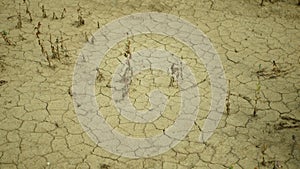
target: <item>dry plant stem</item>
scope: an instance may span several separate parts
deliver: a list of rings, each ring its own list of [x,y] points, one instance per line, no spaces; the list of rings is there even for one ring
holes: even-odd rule
[[[65,18],[66,9],[64,8],[61,14],[61,19]]]
[[[51,46],[52,58],[54,58],[56,57],[56,53],[55,48],[51,43],[51,45],[50,48]]]
[[[172,64],[170,70],[171,68],[171,73],[172,75],[177,77],[178,79],[178,76],[176,74],[178,70],[178,68],[175,68],[175,64],[174,63]]]
[[[261,152],[264,156],[265,154],[265,153],[268,147],[268,145],[264,143],[261,148]]]
[[[57,42],[56,48],[56,52],[58,60],[60,61],[60,55],[59,48],[59,44]]]
[[[173,63],[170,68],[171,72],[171,76],[174,78],[171,80],[178,82],[179,78],[183,79],[181,78],[183,78],[182,69],[182,62],[179,63],[181,64],[177,64]],[[176,84],[178,88],[178,83],[176,83]]]
[[[40,44],[42,54],[46,53],[45,52],[43,44],[39,41],[41,40],[38,40],[39,46]]]
[[[131,77],[133,77],[133,72],[131,67],[130,60],[132,57],[131,48],[130,44],[131,46],[131,44],[130,40],[127,39],[126,49],[125,54],[124,54],[127,59],[127,62],[128,68],[130,72]],[[131,84],[131,79],[130,82]]]
[[[179,68],[175,67],[175,66],[174,62],[171,66],[170,71],[171,69],[171,75],[169,87],[173,87],[175,85],[173,85],[175,81],[175,77],[178,81],[180,70]]]
[[[51,45],[53,45],[52,40],[52,34],[50,33],[49,37],[49,41]]]
[[[29,9],[27,5],[26,6],[26,13],[28,14],[29,13]]]
[[[91,39],[91,43],[94,44],[95,40],[95,36],[94,38],[93,34],[90,33],[92,38]]]
[[[272,71],[276,73],[279,73],[280,71],[280,70],[277,65],[275,61],[272,61],[273,65],[273,67]]]
[[[128,57],[130,60],[132,55],[130,49],[131,51],[130,47],[131,43],[130,40],[127,40],[125,51],[124,55],[127,59]]]
[[[88,42],[89,42],[89,40],[86,32],[84,33],[85,41]]]
[[[126,67],[125,74],[124,72],[122,79],[123,77],[123,81],[125,85],[125,88],[123,88],[122,96],[123,98],[128,94],[130,83],[131,85],[131,77],[128,76],[129,70],[130,72],[130,67],[128,67],[127,69]]]
[[[18,21],[16,27],[18,29],[22,28],[22,25],[21,14],[22,13],[18,12],[17,17]]]
[[[294,135],[292,135],[292,141],[293,141],[291,150],[291,154],[295,159],[295,153],[294,155],[295,151],[295,147],[297,143],[296,138],[296,136]]]
[[[36,33],[36,37],[39,39],[40,30],[39,32],[39,29]]]
[[[41,23],[39,21],[38,24],[34,29],[35,30],[37,30],[36,35],[36,36],[39,40],[40,29]]]
[[[124,74],[122,76],[122,83],[126,84],[125,85],[123,89],[122,87],[122,98],[123,98],[127,95],[129,90],[129,86],[131,83],[131,79],[132,75],[130,78],[129,74],[131,70],[130,68],[130,64],[128,58],[126,60],[126,65],[127,63],[128,67],[126,67]]]
[[[215,1],[214,3],[214,0],[211,0],[210,10],[211,9],[212,9],[214,5]]]
[[[73,96],[72,91],[72,87],[70,86],[68,90],[68,94],[72,97]]]
[[[62,35],[61,37],[60,40],[61,38],[60,44],[61,42],[61,49],[64,50],[64,46],[63,41],[64,41]]]
[[[228,115],[230,112],[230,94],[231,96],[230,87],[230,80],[228,80],[228,91],[226,99],[226,111]]]
[[[30,15],[29,16],[29,22],[32,22],[33,21],[31,12],[29,10],[28,6],[26,4],[26,14]]]
[[[33,21],[31,13],[30,12],[28,13],[29,17],[29,21],[32,22]]]
[[[44,47],[39,38],[38,41],[38,42],[41,48],[41,50],[42,54],[46,57],[49,67],[51,67],[52,66],[50,60],[50,58],[47,52],[48,51],[45,51]]]
[[[5,32],[3,32],[5,31],[1,32],[1,35],[3,39],[7,44],[11,46],[15,46],[15,44],[11,41],[9,40]]]
[[[257,76],[258,80],[255,93],[254,106],[253,116],[255,117],[257,114],[258,108],[257,110],[257,105],[258,101],[260,98],[261,83],[260,80],[259,76]]]
[[[126,58],[126,65],[129,67],[126,67],[126,69],[123,75],[122,76],[123,82],[125,85],[125,87],[122,92],[123,92],[122,95],[123,98],[127,95],[129,91],[129,87],[132,81],[131,79],[133,76],[133,71],[131,67],[130,61],[131,57],[130,42],[127,38],[127,41],[124,55]]]
[[[48,66],[51,67],[52,66],[49,55],[48,54],[46,50],[45,53],[48,64]]]
[[[62,45],[58,38],[56,38],[55,43],[55,45],[52,41],[52,36],[50,33],[50,38],[49,40],[51,49],[52,57],[53,58],[55,58],[59,60],[60,61],[61,61],[60,54],[60,48]]]
[[[53,14],[52,18],[53,20],[58,19],[58,18],[55,13],[54,11]]]
[[[180,70],[180,76],[182,80],[183,78],[183,69],[182,71],[183,65],[181,64],[183,64],[180,60],[180,67],[179,72]]]
[[[78,27],[85,24],[85,22],[82,16],[80,4],[79,6],[79,2],[77,5],[78,5],[78,9],[77,10],[78,16],[77,27]]]
[[[77,24],[78,27],[85,24],[85,22],[82,16],[79,14],[78,17],[78,26]]]
[[[43,4],[41,10],[42,8],[42,16],[43,18],[47,18],[47,16],[44,5]]]
[[[38,31],[40,29],[41,25],[41,23],[39,21],[38,24],[36,28]]]
[[[264,156],[263,159],[261,163],[263,166],[266,166],[266,162]]]
[[[174,87],[174,83],[175,81],[173,76],[171,76],[170,79],[169,87]]]
[[[264,6],[264,0],[261,0],[260,6]]]
[[[67,57],[69,56],[67,52],[67,49],[64,43],[64,41],[68,40],[68,37],[67,39],[63,39],[63,36],[61,32],[60,42],[59,40],[61,50],[64,56]],[[57,40],[58,42],[58,37]]]
[[[99,68],[96,69],[97,73],[97,79],[98,81],[102,81],[104,78],[103,74],[100,72]]]

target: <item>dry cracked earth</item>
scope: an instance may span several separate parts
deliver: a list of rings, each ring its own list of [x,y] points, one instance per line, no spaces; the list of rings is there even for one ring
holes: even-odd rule
[[[166,1],[152,0],[140,1],[136,0],[70,1],[2,0],[0,7],[1,36],[0,43],[0,169],[28,168],[41,169],[76,168],[80,169],[93,168],[168,168],[233,169],[300,169],[300,8],[296,0],[276,0],[261,2],[257,0],[232,0],[228,1],[214,0],[188,1],[182,0]],[[123,56],[145,49],[154,48],[172,52],[190,68],[195,77],[200,94],[199,113],[189,133],[175,146],[163,153],[152,157],[132,159],[111,153],[95,143],[83,129],[78,119],[74,106],[72,89],[74,69],[78,58],[82,57],[79,51],[87,44],[97,43],[92,34],[108,23],[123,16],[143,12],[155,12],[172,14],[193,24],[206,35],[218,54],[223,65],[228,87],[223,116],[212,136],[204,143],[199,143],[199,136],[210,108],[211,98],[210,78],[203,63],[188,46],[169,36],[153,34],[143,34],[136,36],[125,35],[123,40],[111,47],[99,65],[95,85],[95,93],[101,115],[114,130],[129,137],[145,138],[160,134],[173,124],[179,114],[180,104],[180,89],[175,78],[170,73],[151,69],[145,70],[133,76],[126,92],[132,105],[138,110],[150,110],[149,93],[157,88],[167,96],[168,101],[162,116],[148,123],[137,123],[124,118],[115,107],[112,98],[111,81],[117,67],[127,59]]]

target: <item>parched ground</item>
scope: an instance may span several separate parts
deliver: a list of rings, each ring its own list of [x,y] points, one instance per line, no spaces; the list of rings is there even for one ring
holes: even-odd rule
[[[27,168],[41,169],[74,168],[182,168],[219,169],[278,169],[300,169],[300,7],[295,0],[279,0],[267,1],[260,7],[260,1],[244,0],[232,0],[228,1],[214,0],[188,1],[180,0],[172,1],[148,0],[144,1],[134,0],[123,1],[119,0],[91,1],[56,0],[50,1],[16,0],[0,2],[0,19],[2,35],[0,42],[0,169]],[[158,48],[173,52],[185,62],[195,74],[201,96],[199,115],[194,126],[184,140],[167,152],[153,157],[136,159],[132,159],[114,155],[97,146],[83,130],[77,118],[72,99],[72,81],[75,64],[84,45],[93,41],[92,34],[107,23],[126,15],[139,12],[154,12],[152,11],[173,14],[194,24],[207,35],[221,59],[227,79],[230,80],[227,99],[227,107],[217,128],[214,133],[205,144],[199,143],[198,139],[210,105],[210,87],[209,78],[203,64],[190,49],[172,38],[152,34],[130,37],[132,52],[149,48]],[[117,131],[130,136],[139,137],[148,137],[154,135],[171,126],[178,115],[180,97],[177,86],[169,87],[170,75],[159,71],[145,71],[135,76],[129,88],[129,96],[132,103],[138,110],[144,110],[150,107],[147,93],[154,89],[159,89],[170,97],[163,117],[153,122],[144,124],[136,124],[120,116],[111,100],[110,82],[117,65],[123,60],[127,41],[123,40],[111,49],[99,65],[100,70],[95,87],[97,99],[103,105],[99,108],[107,121]],[[83,18],[84,24],[80,25],[79,16]],[[43,17],[42,6],[43,6],[47,17]]]

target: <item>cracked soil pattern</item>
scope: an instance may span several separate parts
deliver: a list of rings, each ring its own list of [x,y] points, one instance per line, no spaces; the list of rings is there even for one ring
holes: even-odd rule
[[[76,168],[80,169],[93,168],[111,169],[118,168],[162,168],[239,169],[300,169],[300,7],[297,0],[266,0],[261,7],[259,0],[195,0],[191,1],[177,0],[160,1],[156,0],[126,0],[82,1],[74,0],[58,1],[12,0],[0,2],[0,19],[2,35],[0,44],[0,169],[26,169],[24,168],[43,169]],[[180,143],[165,153],[150,158],[131,159],[111,154],[95,144],[83,130],[77,118],[72,99],[72,80],[75,63],[80,54],[80,49],[87,43],[93,43],[92,33],[111,21],[136,12],[160,12],[172,14],[191,22],[207,35],[221,59],[227,79],[230,80],[226,102],[227,107],[217,128],[214,133],[205,144],[199,143],[198,138],[208,112],[211,98],[209,77],[203,64],[196,56],[190,48],[170,37],[152,34],[129,37],[132,52],[149,48],[156,48],[173,52],[189,66],[195,76],[201,96],[198,117],[192,129]],[[101,111],[106,120],[115,130],[132,137],[149,137],[163,132],[165,128],[171,126],[178,115],[180,97],[176,83],[170,85],[170,74],[156,70],[148,70],[134,76],[128,90],[130,101],[137,110],[146,110],[150,108],[148,92],[157,88],[168,96],[168,103],[162,116],[150,123],[134,123],[119,115],[112,102],[110,82],[117,66],[125,59],[126,35],[125,39],[110,49],[104,59],[99,65],[99,72],[95,86],[97,102],[101,102]],[[44,4],[44,15],[42,10]]]

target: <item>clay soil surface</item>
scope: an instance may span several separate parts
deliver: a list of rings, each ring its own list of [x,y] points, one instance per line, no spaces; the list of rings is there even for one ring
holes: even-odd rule
[[[233,169],[300,169],[300,7],[297,0],[279,0],[265,1],[262,6],[258,0],[168,0],[164,1],[154,0],[53,0],[49,1],[21,0],[1,0],[0,5],[0,29],[2,37],[0,39],[0,169],[40,169],[45,168],[49,169],[126,168],[168,168]],[[131,137],[150,137],[160,133],[173,124],[178,115],[180,97],[176,83],[170,86],[170,74],[156,70],[146,70],[134,76],[128,88],[129,99],[136,110],[147,110],[150,106],[148,93],[155,89],[161,90],[169,98],[163,117],[152,122],[141,124],[130,121],[119,114],[112,101],[110,81],[118,65],[125,60],[126,46],[130,40],[130,52],[134,53],[142,49],[155,48],[172,52],[188,66],[196,77],[201,99],[199,106],[199,113],[194,125],[186,137],[175,146],[166,152],[152,157],[133,159],[116,155],[105,150],[96,144],[82,128],[74,108],[72,87],[74,68],[79,57],[89,57],[80,55],[80,50],[87,44],[97,43],[92,34],[108,23],[123,16],[144,12],[156,12],[172,14],[193,24],[207,36],[220,57],[228,83],[228,93],[223,115],[217,128],[205,144],[198,141],[200,133],[210,108],[211,96],[209,76],[204,65],[190,48],[170,37],[153,34],[138,35],[133,37],[124,35],[124,39],[110,49],[99,65],[95,88],[96,98],[103,117],[116,131]]]

